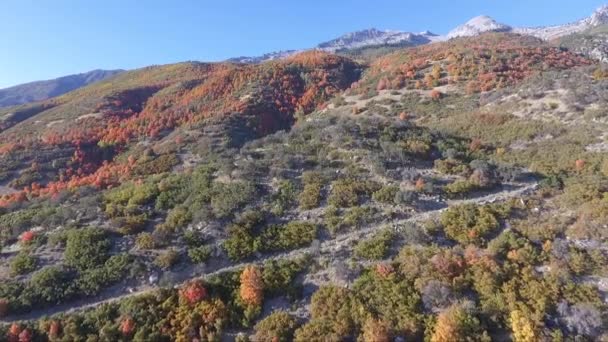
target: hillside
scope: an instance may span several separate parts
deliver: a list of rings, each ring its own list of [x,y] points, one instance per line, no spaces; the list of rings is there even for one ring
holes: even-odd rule
[[[369,64],[317,50],[258,64],[188,62],[134,70],[46,101],[3,109],[0,139],[2,198],[0,205],[0,339],[32,341],[188,341],[192,340],[283,341],[481,341],[602,340],[608,338],[608,235],[605,224],[608,213],[608,113],[607,80],[598,61],[538,38],[503,32],[489,32],[421,46],[392,47],[382,53],[360,50]]]
[[[25,104],[33,102],[41,101],[67,93],[79,88],[95,83],[114,76],[124,71],[122,70],[94,70],[89,72],[80,74],[66,76],[51,80],[39,81],[13,86],[8,88],[0,89],[0,107],[6,107]]]

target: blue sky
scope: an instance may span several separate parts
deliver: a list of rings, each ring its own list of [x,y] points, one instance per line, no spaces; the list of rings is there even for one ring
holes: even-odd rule
[[[515,26],[532,26],[566,23],[589,15],[608,0],[437,0],[433,1],[385,0],[307,0],[303,1],[283,0],[223,0],[219,1],[187,0],[1,0],[0,5],[0,88],[25,82],[50,78],[97,69],[131,68],[189,60],[216,61],[243,55],[256,55],[276,50],[306,48],[348,32],[371,27],[419,32],[427,29],[442,34],[476,15],[487,14],[504,23]]]

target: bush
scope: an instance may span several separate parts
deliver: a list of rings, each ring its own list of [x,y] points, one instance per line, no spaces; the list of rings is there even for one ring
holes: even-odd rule
[[[270,295],[288,294],[294,296],[297,294],[298,288],[294,285],[294,281],[297,275],[301,273],[306,268],[306,262],[303,258],[298,260],[270,260],[264,263],[262,274],[265,291]]]
[[[407,191],[399,191],[395,194],[394,203],[398,205],[412,205],[418,198],[418,193],[413,191],[409,191],[405,190]]]
[[[284,180],[279,183],[277,193],[274,195],[271,212],[276,215],[280,216],[295,203],[296,197],[296,189],[292,182]]]
[[[355,255],[358,257],[370,260],[380,260],[385,258],[390,248],[391,243],[395,235],[390,231],[386,230],[376,234],[371,238],[367,240],[360,241],[355,248]]]
[[[189,248],[187,253],[189,257],[193,263],[200,264],[206,262],[210,257],[212,253],[212,247],[204,245],[204,246],[195,247]]]
[[[155,265],[163,269],[168,269],[172,267],[173,265],[177,263],[180,257],[179,253],[174,249],[169,249],[158,255],[154,261]]]
[[[283,311],[276,311],[271,314],[256,324],[254,329],[255,331],[254,340],[260,342],[285,342],[292,341],[293,334],[297,326],[296,321],[291,315]]]
[[[309,223],[297,221],[293,221],[283,226],[276,225],[265,228],[259,239],[259,244],[263,249],[268,251],[291,250],[309,245],[316,237],[317,229],[316,225]]]
[[[156,242],[154,237],[151,233],[143,232],[138,235],[136,239],[135,243],[138,249],[146,250],[148,249],[152,249],[156,248]]]
[[[449,197],[456,197],[461,196],[468,193],[476,190],[480,188],[477,183],[467,180],[460,180],[449,184],[444,187],[444,190]]]
[[[362,181],[350,178],[344,178],[334,181],[332,184],[331,192],[328,199],[328,204],[338,207],[351,207],[358,204],[362,195],[369,195],[380,189],[377,183],[370,181]]]
[[[495,212],[488,206],[479,206],[472,204],[463,205],[452,207],[442,214],[440,221],[447,236],[452,239],[464,245],[471,244],[481,244],[485,242],[485,238],[498,229],[499,225]]]
[[[232,214],[235,210],[252,201],[256,192],[255,186],[249,182],[236,182],[228,184],[214,182],[212,190],[213,195],[211,198],[211,207],[216,217],[220,218],[224,218]]]
[[[396,186],[384,186],[379,190],[373,193],[372,197],[374,201],[375,201],[387,204],[394,204],[395,202],[396,195],[399,191],[399,188]]]
[[[30,294],[34,304],[36,303],[45,304],[58,304],[75,295],[75,288],[71,286],[74,279],[74,274],[68,270],[58,266],[50,266],[42,269],[33,275],[24,292]]]
[[[37,259],[33,256],[25,252],[20,252],[12,259],[10,264],[11,274],[16,275],[21,275],[29,273],[35,270],[37,263]]]
[[[307,210],[316,208],[320,205],[321,199],[321,193],[322,185],[319,183],[312,183],[304,185],[303,190],[299,197],[299,205],[301,209]]]
[[[74,267],[79,270],[83,271],[89,269],[95,268],[102,264],[107,260],[110,247],[110,241],[108,240],[104,231],[98,228],[86,228],[69,231],[66,242],[65,256],[65,260],[67,264]]]
[[[230,226],[228,230],[229,238],[223,242],[223,247],[231,260],[236,261],[242,260],[252,255],[260,250],[259,240],[255,239],[254,234],[254,229],[256,229],[265,222],[264,215],[258,211],[247,211],[238,218],[234,224]]]

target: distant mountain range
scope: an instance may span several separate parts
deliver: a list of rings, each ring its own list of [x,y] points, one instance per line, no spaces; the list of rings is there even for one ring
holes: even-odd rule
[[[416,46],[430,43],[434,41],[441,40],[441,37],[428,31],[418,33],[414,33],[390,30],[379,30],[374,28],[349,33],[329,41],[318,44],[314,49],[333,53],[341,51],[372,46],[394,45],[409,46]],[[243,63],[257,63],[284,58],[306,50],[284,50],[253,57],[238,57],[229,59],[228,62]]]
[[[579,33],[608,23],[608,4],[597,9],[591,16],[572,23],[560,25],[542,27],[518,28],[500,23],[488,16],[483,15],[475,17],[454,29],[444,36],[437,35],[428,31],[416,33],[388,30],[380,30],[373,28],[365,30],[349,33],[335,39],[319,44],[312,49],[334,52],[373,46],[391,45],[412,46],[417,46],[459,37],[475,36],[487,32],[509,32],[534,36],[544,40],[551,40],[575,33]],[[305,50],[288,50],[268,53],[261,56],[251,57],[239,57],[230,59],[227,61],[245,63],[257,63],[284,58]]]
[[[59,96],[71,91],[82,87],[108,78],[123,72],[123,70],[94,70],[89,72],[61,77],[56,79],[32,82],[19,85],[3,89],[0,89],[0,107],[5,107],[45,100],[54,97]]]
[[[243,56],[229,59],[229,62],[253,64],[285,58],[300,52],[311,50],[320,50],[333,53],[369,47],[386,46],[397,46],[402,47],[417,46],[459,37],[475,36],[487,32],[509,32],[533,36],[546,40],[551,40],[577,33],[585,32],[603,25],[608,24],[608,4],[599,8],[588,17],[568,24],[542,27],[519,28],[500,23],[488,16],[478,16],[457,27],[444,36],[437,35],[428,31],[417,33],[389,30],[381,30],[374,28],[349,33],[329,41],[321,43],[311,49],[295,50],[285,50],[267,53],[263,55],[250,57]],[[86,73],[62,77],[52,80],[32,82],[0,90],[0,107],[5,107],[39,101],[54,97],[107,78],[122,72],[124,70],[96,70]],[[589,49],[599,54],[600,49],[606,49],[604,42],[597,43]],[[608,58],[605,53],[601,53],[601,59]]]

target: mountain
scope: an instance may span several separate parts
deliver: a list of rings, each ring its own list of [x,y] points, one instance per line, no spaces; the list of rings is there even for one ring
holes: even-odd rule
[[[564,37],[560,37],[557,41],[559,45],[577,53],[581,54],[600,61],[604,63],[608,62],[608,25],[601,25],[579,33],[575,33]]]
[[[279,51],[267,53],[260,56],[243,56],[231,58],[227,60],[227,62],[238,63],[256,64],[268,61],[283,59],[301,52],[302,51],[296,50],[282,50],[284,51]]]
[[[334,52],[347,49],[352,49],[370,46],[383,45],[394,45],[407,43],[409,45],[413,46],[426,44],[436,39],[437,35],[427,31],[420,33],[414,33],[390,30],[380,30],[373,28],[365,30],[349,33],[332,40],[320,44],[315,48],[329,52]]]
[[[340,51],[378,46],[398,46],[403,47],[423,45],[441,39],[441,37],[428,31],[418,33],[414,33],[391,30],[379,30],[374,28],[348,33],[339,37],[326,42],[322,42],[312,49],[317,50],[334,53]],[[272,52],[260,56],[250,57],[238,57],[229,59],[228,62],[245,63],[257,63],[284,58],[306,50],[286,50],[284,51]]]
[[[517,28],[512,31],[515,33],[525,34],[538,37],[545,40],[551,40],[574,33],[579,33],[601,25],[608,24],[608,4],[600,7],[590,16],[575,22],[562,25],[549,26],[545,27],[527,28]]]
[[[473,18],[464,24],[457,27],[448,33],[447,38],[466,37],[478,35],[485,32],[508,32],[512,30],[510,26],[499,23],[495,20],[487,16],[484,15]]]
[[[447,38],[466,37],[478,35],[485,32],[509,32],[532,36],[546,40],[552,40],[575,33],[583,32],[608,23],[608,4],[599,8],[590,16],[572,23],[560,25],[541,27],[513,27],[498,22],[492,18],[484,15],[473,18],[464,24],[457,27],[448,33]]]
[[[31,82],[3,89],[0,89],[0,107],[5,107],[39,101],[45,100],[54,97],[59,96],[71,91],[82,87],[108,78],[123,72],[123,70],[94,70],[89,72],[66,76],[50,80]]]

